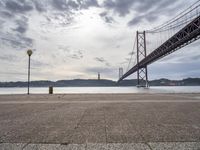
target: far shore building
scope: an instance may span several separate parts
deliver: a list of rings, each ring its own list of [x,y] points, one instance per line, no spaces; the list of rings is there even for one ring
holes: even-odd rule
[[[123,75],[123,68],[121,68],[123,67],[119,68],[119,80]]]
[[[100,73],[98,71],[98,80],[100,80]]]

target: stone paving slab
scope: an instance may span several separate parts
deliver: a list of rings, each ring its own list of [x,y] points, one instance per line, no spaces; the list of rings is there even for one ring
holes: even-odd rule
[[[28,144],[25,143],[0,143],[0,150],[21,150]]]
[[[164,142],[162,143],[149,143],[149,147],[150,146],[152,150],[200,150],[200,141],[199,143],[195,142]]]
[[[35,144],[15,143],[1,143],[0,146],[0,150],[200,150],[200,143],[196,142],[157,142],[155,143],[109,143],[108,144],[102,143],[96,143],[76,144],[70,144],[66,145],[58,144]]]
[[[120,143],[110,143],[108,144],[87,144],[86,150],[151,150],[147,144],[139,143],[122,143],[124,144]]]

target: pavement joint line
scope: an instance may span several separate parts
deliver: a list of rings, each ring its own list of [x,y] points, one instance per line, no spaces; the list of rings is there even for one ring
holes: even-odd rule
[[[82,104],[87,103],[85,104],[92,103],[200,103],[200,100],[196,99],[194,100],[118,100],[120,101],[112,100],[104,100],[94,101],[90,100],[84,101],[0,101],[0,105],[7,104],[58,104],[56,103],[61,104],[69,104],[84,103]]]
[[[139,134],[144,142],[141,142],[144,144],[148,146],[150,150],[153,150],[146,140],[144,136],[140,133]]]
[[[76,125],[73,130],[73,134],[72,132],[71,136],[69,136],[68,144],[69,142],[68,146],[70,144],[72,144],[70,142],[72,141],[70,141],[73,136],[75,132],[78,128],[79,127],[81,122],[83,119],[87,109],[85,109],[83,113],[84,114],[82,114],[80,119]]]
[[[153,149],[148,142],[143,143],[146,144],[149,148],[150,150],[154,150]]]
[[[26,146],[28,146],[29,143],[25,143],[25,144],[22,148],[22,150],[24,150]]]

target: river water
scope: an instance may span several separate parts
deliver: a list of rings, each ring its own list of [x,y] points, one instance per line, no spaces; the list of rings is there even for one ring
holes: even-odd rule
[[[54,94],[63,94],[82,93],[200,93],[200,86],[159,86],[153,87],[148,88],[126,87],[54,87]],[[26,94],[27,92],[27,88],[0,88],[0,94]],[[30,93],[33,94],[48,94],[48,87],[41,87],[37,88],[35,87],[31,87],[30,89]]]

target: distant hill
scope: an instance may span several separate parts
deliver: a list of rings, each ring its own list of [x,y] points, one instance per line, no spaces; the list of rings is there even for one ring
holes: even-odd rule
[[[83,79],[77,79],[73,80],[60,80],[55,82],[51,81],[31,81],[30,86],[33,87],[46,87],[50,86],[59,87],[92,87],[97,86],[101,87],[112,86],[135,86],[137,85],[137,81],[136,79],[130,80],[124,80],[117,84],[116,81],[101,79],[103,80],[99,80],[87,79],[89,80]],[[162,79],[149,81],[150,86],[200,86],[200,78],[189,78],[181,80],[176,80]],[[0,87],[27,87],[27,82],[23,82],[17,81],[19,82],[0,82]]]
[[[81,87],[98,86],[116,86],[116,82],[111,80],[97,80],[87,79],[89,80],[81,79],[76,79],[74,80],[60,80],[55,82],[51,81],[31,81],[30,84],[31,87],[46,87],[50,86],[59,87]],[[27,82],[0,82],[0,87],[27,87]]]
[[[178,80],[174,80],[162,79],[150,81],[150,85],[153,86],[200,86],[200,78],[186,78],[188,79]]]

